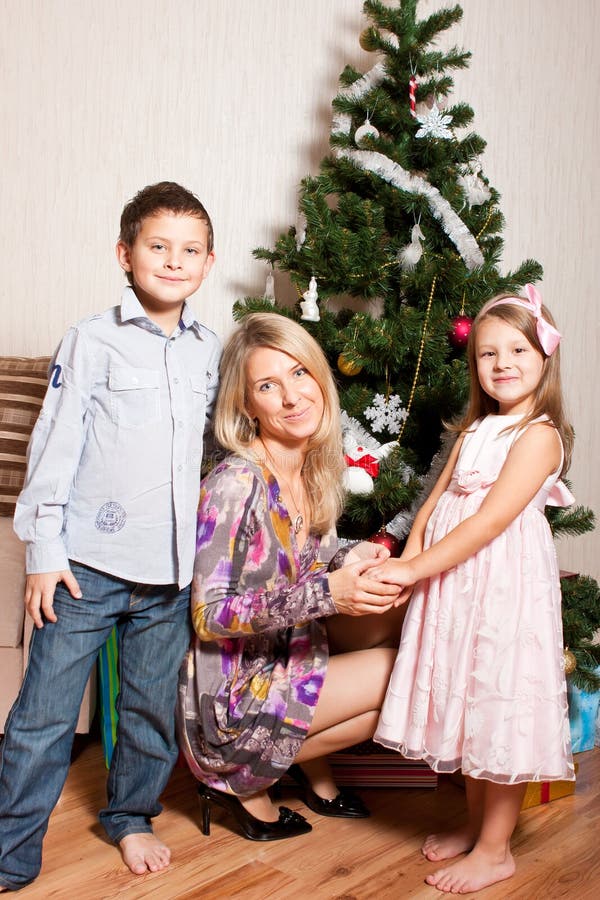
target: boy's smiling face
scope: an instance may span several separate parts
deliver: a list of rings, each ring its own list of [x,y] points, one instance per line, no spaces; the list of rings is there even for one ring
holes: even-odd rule
[[[118,260],[124,270],[132,273],[134,291],[150,318],[162,325],[162,320],[173,317],[177,319],[183,302],[197,290],[209,272],[214,261],[214,252],[207,252],[208,226],[201,218],[187,214],[182,215],[165,211],[144,219],[137,237],[130,248],[120,240],[116,248]]]

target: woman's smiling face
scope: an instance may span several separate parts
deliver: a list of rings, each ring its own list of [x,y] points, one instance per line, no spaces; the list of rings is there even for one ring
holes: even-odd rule
[[[270,347],[262,347],[254,350],[248,358],[246,366],[246,380],[247,384],[246,401],[247,410],[251,417],[258,420],[260,438],[272,440],[284,445],[299,446],[306,444],[319,426],[324,410],[323,394],[317,382],[303,365],[286,353]]]

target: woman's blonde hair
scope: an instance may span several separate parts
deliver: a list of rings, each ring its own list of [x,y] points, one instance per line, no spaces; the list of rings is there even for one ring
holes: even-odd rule
[[[302,473],[311,515],[311,530],[321,534],[334,526],[342,511],[344,500],[342,477],[345,466],[343,457],[339,401],[337,391],[329,365],[320,346],[302,326],[285,316],[275,313],[254,313],[246,316],[230,337],[224,349],[220,367],[220,386],[214,419],[214,432],[217,440],[225,449],[248,458],[251,445],[257,435],[256,424],[247,409],[247,360],[255,349],[267,347],[286,353],[301,364],[315,380],[322,393],[324,404],[323,416],[316,431],[310,438]]]
[[[482,389],[478,378],[476,345],[479,329],[483,322],[496,318],[519,330],[543,358],[543,369],[539,383],[534,393],[533,406],[525,418],[509,428],[519,428],[541,416],[547,415],[558,432],[564,448],[564,461],[561,475],[567,472],[570,465],[574,435],[572,427],[567,420],[563,400],[560,371],[560,347],[556,348],[549,357],[544,351],[537,336],[535,317],[527,308],[510,302],[512,300],[523,300],[523,298],[512,294],[501,294],[494,297],[483,306],[473,322],[469,336],[467,351],[470,379],[470,392],[467,407],[461,419],[451,426],[451,430],[462,431],[467,429],[479,418],[486,415],[498,413],[499,404]],[[554,320],[547,307],[541,306],[542,317],[555,327]]]

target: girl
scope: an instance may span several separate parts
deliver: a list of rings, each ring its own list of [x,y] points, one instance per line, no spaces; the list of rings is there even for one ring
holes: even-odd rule
[[[509,847],[528,781],[574,779],[563,667],[559,572],[552,537],[544,512],[545,504],[569,505],[574,499],[558,479],[568,466],[574,433],[564,417],[559,371],[559,335],[534,286],[526,285],[527,298],[502,295],[489,301],[475,318],[469,339],[470,399],[463,420],[453,429],[460,433],[435,488],[417,515],[401,560],[389,560],[375,570],[385,581],[407,587],[419,581],[408,611],[397,660],[374,738],[410,758],[423,758],[438,772],[464,771],[469,822],[457,831],[427,836],[421,852],[431,861],[440,861],[468,852],[466,857],[429,875],[425,881],[444,892],[467,893],[512,876],[516,867]]]

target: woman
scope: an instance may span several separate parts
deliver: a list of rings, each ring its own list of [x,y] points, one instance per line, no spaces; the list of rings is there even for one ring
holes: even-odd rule
[[[394,648],[372,645],[399,633],[398,591],[369,577],[369,570],[388,554],[379,545],[364,543],[337,553],[334,526],[343,502],[341,479],[344,467],[337,394],[329,366],[318,344],[300,325],[278,314],[249,314],[230,338],[221,362],[221,385],[214,421],[216,439],[232,453],[203,481],[199,510],[195,571],[192,586],[192,614],[195,636],[181,672],[179,712],[180,742],[191,770],[199,780],[204,833],[208,835],[211,803],[227,808],[233,815],[247,838],[267,841],[307,832],[312,827],[297,812],[274,807],[266,790],[291,768],[310,809],[325,815],[361,817],[369,814],[359,797],[336,788],[325,756],[373,735],[395,655]],[[350,616],[368,616],[359,641]],[[329,657],[329,633],[336,649],[345,651]]]

